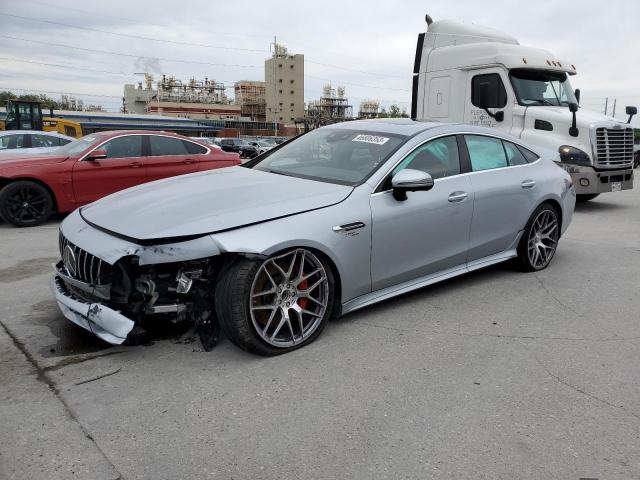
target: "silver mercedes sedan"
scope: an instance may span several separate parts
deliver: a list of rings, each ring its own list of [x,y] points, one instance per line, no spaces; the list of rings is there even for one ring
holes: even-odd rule
[[[527,271],[544,270],[552,260],[560,238],[572,220],[576,195],[569,175],[550,158],[540,154],[516,138],[494,130],[464,125],[425,123],[401,119],[346,122],[314,130],[282,144],[244,165],[160,180],[116,193],[75,211],[65,219],[60,228],[60,262],[56,264],[51,286],[60,308],[68,319],[112,344],[133,343],[144,337],[150,325],[164,321],[192,321],[206,350],[215,346],[221,330],[238,347],[263,355],[280,354],[308,344],[319,336],[328,320],[400,294],[510,259]]]

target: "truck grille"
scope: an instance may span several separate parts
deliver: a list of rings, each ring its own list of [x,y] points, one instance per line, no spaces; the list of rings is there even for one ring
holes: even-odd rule
[[[94,285],[109,285],[111,278],[111,266],[97,257],[78,247],[67,240],[60,231],[59,238],[59,245],[61,258],[67,273],[71,277],[77,280]]]
[[[634,137],[632,128],[603,128],[596,128],[596,162],[597,166],[608,168],[621,167],[626,167],[631,165],[633,160],[633,143]]]

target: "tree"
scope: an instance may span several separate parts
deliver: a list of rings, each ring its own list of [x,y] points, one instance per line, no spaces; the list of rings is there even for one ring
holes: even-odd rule
[[[385,107],[381,107],[380,111],[378,115],[378,118],[388,118],[389,116]]]
[[[4,105],[7,100],[12,100],[33,101],[40,102],[43,108],[52,108],[56,109],[59,108],[59,102],[58,102],[44,94],[29,94],[17,95],[10,91],[2,91],[0,94],[0,105]]]
[[[389,117],[393,118],[397,118],[401,116],[400,108],[397,105],[393,104],[389,106]]]

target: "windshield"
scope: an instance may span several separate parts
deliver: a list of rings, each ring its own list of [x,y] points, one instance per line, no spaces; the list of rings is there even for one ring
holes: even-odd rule
[[[257,141],[258,145],[262,147],[270,147],[273,145],[269,142],[263,141]]]
[[[253,168],[274,173],[347,185],[355,185],[363,181],[383,163],[405,140],[406,136],[376,132],[326,128],[322,128],[303,135],[271,153],[263,160],[256,164]]]
[[[78,139],[77,139],[55,150],[56,155],[65,156],[74,156],[80,154],[94,144],[100,138],[96,135],[88,135]]]
[[[519,104],[524,106],[543,105],[559,106],[577,102],[575,95],[569,81],[566,73],[535,70],[515,69],[510,71],[510,78]]]

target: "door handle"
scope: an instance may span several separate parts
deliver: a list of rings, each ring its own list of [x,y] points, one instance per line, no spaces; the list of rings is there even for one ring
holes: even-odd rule
[[[458,191],[451,193],[448,198],[448,201],[453,203],[458,202],[460,202],[467,198],[468,194],[465,192],[461,191]]]
[[[521,187],[524,189],[530,189],[534,187],[535,187],[536,183],[534,180],[525,180],[521,182]]]
[[[187,164],[191,164],[195,163],[195,161],[191,159],[187,159],[182,163]]]
[[[139,168],[143,166],[144,165],[140,162],[133,162],[129,164],[130,169],[131,168]]]

